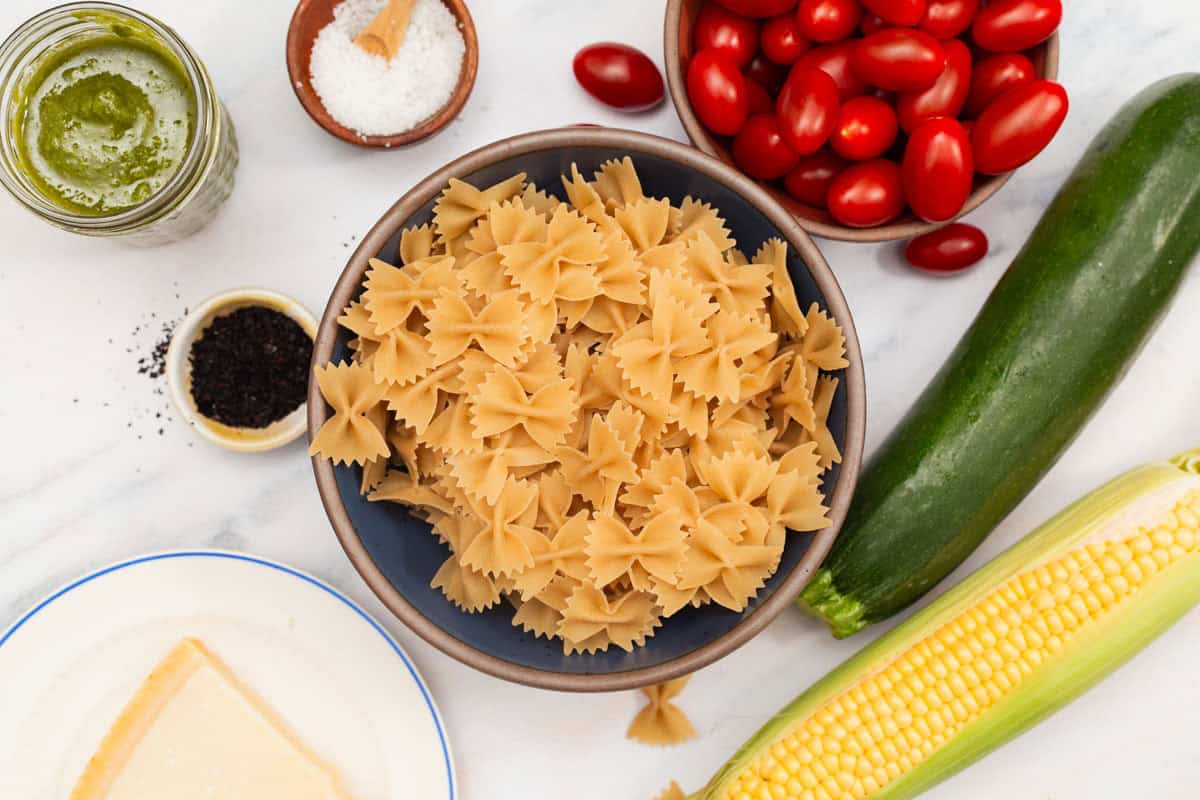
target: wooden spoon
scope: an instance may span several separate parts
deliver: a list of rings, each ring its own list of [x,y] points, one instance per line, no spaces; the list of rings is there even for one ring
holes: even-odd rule
[[[383,57],[389,61],[395,58],[402,44],[410,19],[414,0],[390,0],[387,4],[365,28],[354,38],[354,44],[369,54]]]

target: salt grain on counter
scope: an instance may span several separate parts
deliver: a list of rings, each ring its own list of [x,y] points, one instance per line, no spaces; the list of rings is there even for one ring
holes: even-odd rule
[[[409,26],[396,57],[391,61],[367,53],[353,44],[353,39],[387,5],[387,0],[345,0],[335,7],[333,21],[321,30],[315,41],[311,57],[311,75],[313,87],[327,110],[339,123],[364,135],[388,135],[408,131],[443,108],[450,99],[458,83],[465,52],[465,43],[454,16],[440,0],[416,0],[412,9]]]

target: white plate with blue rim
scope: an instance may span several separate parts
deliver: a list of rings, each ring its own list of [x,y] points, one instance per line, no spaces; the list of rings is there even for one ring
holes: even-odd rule
[[[391,636],[358,605],[329,585],[282,564],[244,554],[206,550],[169,552],[132,559],[92,572],[48,596],[0,635],[0,798],[59,800],[69,796],[90,755],[152,669],[182,637],[199,638],[271,707],[309,748],[338,771],[354,800],[456,800],[452,756],[439,713],[414,665]]]

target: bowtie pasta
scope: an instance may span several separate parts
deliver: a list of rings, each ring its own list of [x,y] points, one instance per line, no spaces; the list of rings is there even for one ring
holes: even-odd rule
[[[484,190],[453,179],[435,204],[432,224],[407,229],[401,236],[397,266],[373,258],[360,296],[338,320],[352,334],[350,362],[316,368],[316,382],[333,412],[312,442],[311,453],[362,467],[362,491],[369,500],[403,503],[429,522],[450,555],[431,580],[459,609],[476,614],[508,600],[516,609],[513,624],[536,636],[560,639],[567,654],[639,647],[668,618],[685,608],[713,604],[741,613],[779,566],[789,531],[815,531],[829,525],[821,474],[842,458],[826,421],[846,362],[843,331],[815,304],[803,311],[787,271],[787,244],[772,238],[750,257],[740,251],[718,210],[689,196],[678,206],[645,195],[631,159],[609,161],[588,182],[575,166],[562,180],[566,202],[540,190],[520,174]]]

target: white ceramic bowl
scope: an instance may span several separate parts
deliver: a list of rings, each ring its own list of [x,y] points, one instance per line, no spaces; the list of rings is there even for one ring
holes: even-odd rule
[[[262,289],[234,289],[213,296],[196,307],[177,327],[172,337],[166,359],[166,373],[171,396],[177,409],[186,422],[204,438],[229,450],[244,452],[260,452],[280,447],[293,441],[305,432],[306,424],[305,403],[301,405],[287,416],[262,429],[234,428],[204,417],[196,408],[191,391],[191,367],[189,357],[192,343],[215,317],[249,306],[263,306],[282,312],[297,322],[310,337],[315,337],[317,326],[316,318],[294,299],[273,291]]]

